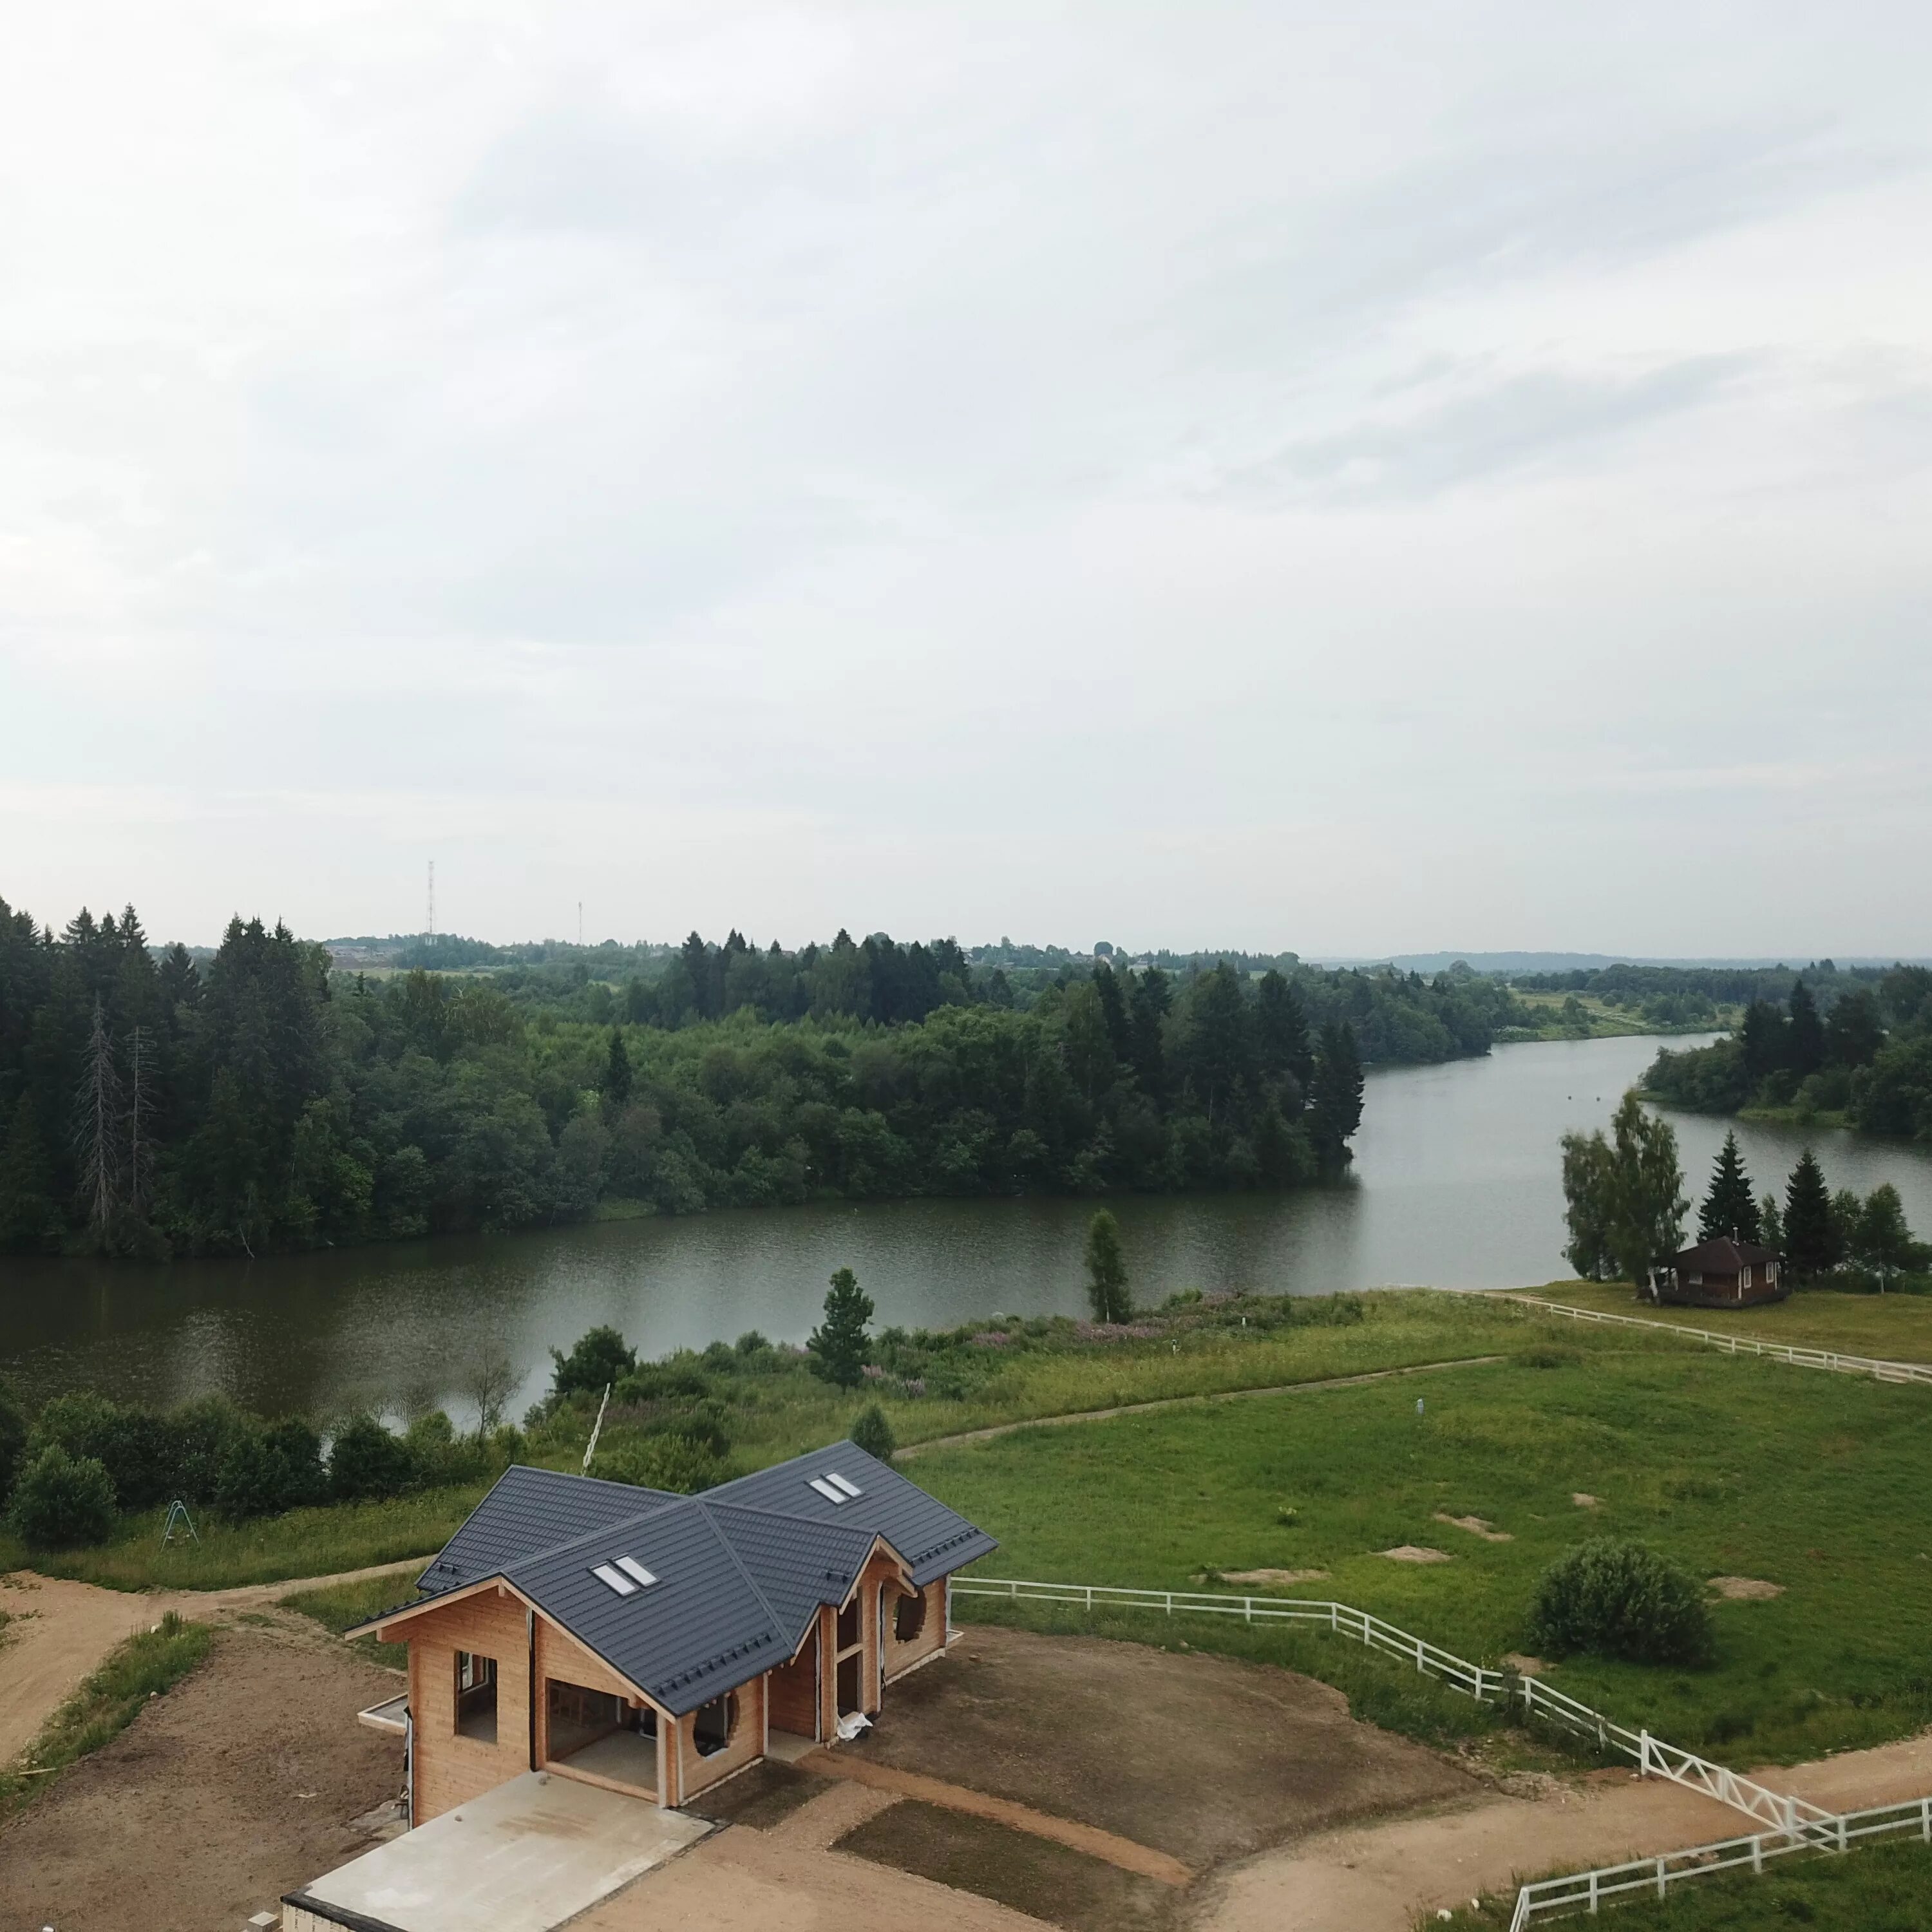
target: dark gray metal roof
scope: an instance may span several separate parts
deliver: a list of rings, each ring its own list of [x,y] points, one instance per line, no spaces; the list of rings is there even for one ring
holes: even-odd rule
[[[902,1477],[847,1442],[692,1498],[518,1466],[506,1472],[420,1580],[419,1588],[433,1595],[500,1576],[664,1708],[680,1715],[789,1660],[804,1639],[820,1604],[842,1603],[879,1538],[899,1553],[919,1587],[998,1546],[992,1539]],[[628,1556],[659,1580],[620,1595],[593,1572]],[[836,1471],[862,1493],[836,1506],[810,1484]]]
[[[512,1466],[499,1479],[418,1580],[418,1589],[439,1593],[500,1572],[509,1564],[585,1532],[635,1515],[646,1507],[680,1500],[676,1496],[628,1484],[523,1466]]]
[[[904,1557],[919,1588],[996,1550],[996,1540],[896,1471],[846,1441],[818,1450],[705,1492],[708,1502],[740,1504],[812,1522],[859,1526],[881,1535]],[[811,1486],[812,1478],[842,1474],[862,1491],[860,1497],[836,1505]]]

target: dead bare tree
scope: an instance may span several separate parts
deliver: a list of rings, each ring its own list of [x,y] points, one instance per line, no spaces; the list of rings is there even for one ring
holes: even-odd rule
[[[82,1076],[76,1096],[74,1139],[80,1157],[82,1187],[88,1201],[90,1223],[99,1240],[106,1242],[119,1198],[122,1115],[123,1101],[121,1079],[101,1004],[97,995],[88,1041],[82,1053]]]
[[[153,1113],[151,1069],[154,1052],[143,1028],[137,1025],[131,1029],[128,1042],[128,1079],[126,1112],[128,1138],[126,1201],[130,1211],[137,1215],[145,1210],[152,1174],[153,1154],[148,1127]]]

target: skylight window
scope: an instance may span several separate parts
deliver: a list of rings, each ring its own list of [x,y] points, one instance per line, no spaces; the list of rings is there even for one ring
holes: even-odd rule
[[[592,1574],[620,1598],[634,1593],[640,1586],[637,1582],[608,1564],[601,1564],[593,1567]]]
[[[850,1498],[857,1498],[862,1493],[859,1487],[841,1474],[835,1472],[828,1472],[827,1480]]]
[[[616,1567],[642,1588],[649,1588],[658,1582],[657,1576],[627,1554],[616,1558]]]
[[[824,1478],[812,1478],[808,1485],[823,1498],[835,1505],[842,1504],[849,1498],[845,1493]]]

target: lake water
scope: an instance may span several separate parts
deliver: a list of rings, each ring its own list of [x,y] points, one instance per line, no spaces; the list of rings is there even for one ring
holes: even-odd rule
[[[757,1328],[775,1339],[802,1340],[814,1322],[830,1273],[849,1264],[877,1304],[880,1325],[942,1326],[989,1312],[1084,1312],[1082,1247],[1091,1200],[942,1201],[730,1212],[341,1251],[266,1262],[181,1262],[164,1269],[0,1258],[0,1370],[32,1394],[80,1385],[162,1403],[218,1389],[265,1412],[296,1408],[320,1414],[358,1403],[404,1413],[436,1402],[462,1419],[464,1364],[493,1343],[506,1350],[524,1378],[515,1413],[547,1384],[549,1348],[609,1322],[648,1355]],[[1604,1123],[1659,1043],[1642,1039],[1502,1046],[1485,1059],[1372,1072],[1352,1178],[1341,1186],[1282,1196],[1128,1197],[1109,1202],[1121,1222],[1134,1293],[1150,1302],[1184,1286],[1306,1294],[1402,1283],[1463,1288],[1538,1283],[1566,1274],[1557,1137]],[[1808,1137],[1833,1186],[1898,1185],[1916,1232],[1932,1233],[1932,1154],[1847,1135],[1739,1125],[1747,1163],[1760,1192],[1782,1180]],[[1700,1196],[1726,1124],[1675,1114],[1690,1194]]]

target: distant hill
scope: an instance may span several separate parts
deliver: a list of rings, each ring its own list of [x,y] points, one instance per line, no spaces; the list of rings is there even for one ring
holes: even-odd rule
[[[1599,970],[1617,964],[1644,966],[1757,970],[1808,965],[1814,962],[1802,952],[1782,956],[1655,956],[1594,952],[1444,951],[1381,957],[1324,958],[1310,962],[1330,967],[1390,965],[1400,970],[1431,975],[1461,962],[1480,974],[1508,974]],[[1845,967],[1932,963],[1920,960],[1898,961],[1890,956],[1846,956],[1838,958],[1838,964]]]

